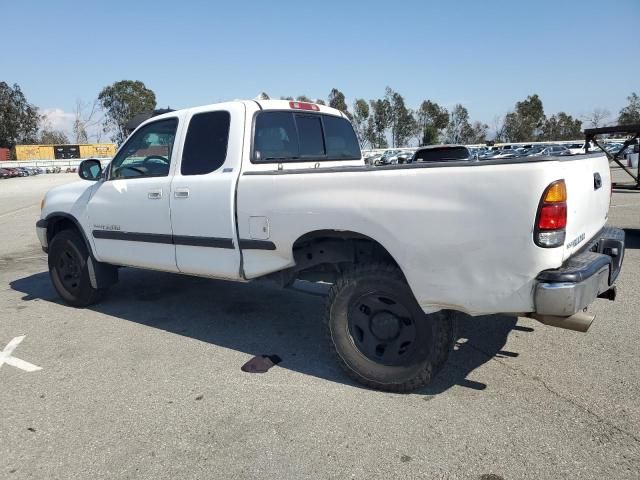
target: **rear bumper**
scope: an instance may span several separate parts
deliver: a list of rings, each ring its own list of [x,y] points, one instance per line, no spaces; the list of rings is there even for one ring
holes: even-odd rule
[[[625,242],[625,234],[623,230],[611,227],[607,227],[602,230],[579,252],[567,260],[561,268],[541,272],[538,276],[534,294],[535,310],[536,314],[567,317],[583,310],[599,296],[612,289],[621,268],[624,256]]]

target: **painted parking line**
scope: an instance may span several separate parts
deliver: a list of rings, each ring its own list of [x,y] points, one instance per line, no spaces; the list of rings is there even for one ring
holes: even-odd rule
[[[0,353],[0,369],[5,364],[13,366],[27,372],[32,372],[41,370],[43,368],[13,356],[12,353],[23,340],[27,336],[23,335],[13,338]]]
[[[38,207],[38,206],[39,205],[36,204],[32,205],[23,207],[10,211],[2,213],[0,213],[0,218],[13,215],[21,212],[27,210]]]

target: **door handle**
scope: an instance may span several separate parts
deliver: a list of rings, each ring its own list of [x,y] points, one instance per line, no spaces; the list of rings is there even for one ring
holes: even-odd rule
[[[152,190],[148,192],[148,198],[151,199],[161,199],[162,197],[162,189],[158,189],[156,190]]]
[[[175,190],[174,194],[175,198],[188,198],[190,193],[189,189],[187,188],[179,188]]]

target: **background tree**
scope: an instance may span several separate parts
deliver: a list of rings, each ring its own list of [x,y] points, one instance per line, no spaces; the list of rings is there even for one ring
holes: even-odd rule
[[[333,88],[330,93],[328,97],[328,106],[337,109],[341,111],[351,119],[351,115],[348,109],[345,98],[344,94],[337,89]]]
[[[290,96],[281,96],[280,99],[281,100],[294,101],[295,100],[294,97]]]
[[[316,104],[321,105],[326,105],[325,101],[321,99],[316,99],[315,102]]]
[[[414,136],[417,128],[417,123],[410,109],[406,108],[404,97],[387,86],[386,90],[385,99],[390,103],[390,122],[392,145],[394,147],[406,146],[410,138]]]
[[[36,143],[40,119],[38,108],[27,101],[18,84],[11,86],[4,82],[0,82],[0,147],[11,148],[19,143]]]
[[[123,80],[106,87],[99,94],[98,99],[105,114],[103,125],[105,131],[113,131],[115,132],[111,138],[115,142],[119,144],[123,142],[127,136],[125,127],[127,122],[132,119],[135,115],[156,109],[156,97],[154,92],[146,87],[143,82],[139,81]]]
[[[97,99],[90,103],[86,103],[77,98],[76,103],[76,108],[73,126],[73,132],[76,143],[81,144],[89,143],[89,129],[96,131],[92,136],[98,144],[101,140],[100,130],[96,128],[103,121],[99,114],[100,107]]]
[[[494,117],[493,122],[494,138],[494,142],[499,143],[505,141],[506,139],[505,117],[501,116],[502,115],[498,115]]]
[[[305,95],[301,95],[296,98],[296,101],[302,102],[313,103],[311,99]]]
[[[640,97],[634,92],[629,96],[627,97],[628,105],[620,110],[618,119],[618,123],[622,125],[636,124],[640,124]]]
[[[372,139],[371,145],[375,148],[386,148],[388,144],[386,137],[386,130],[390,127],[391,119],[391,105],[387,99],[378,99],[376,100],[371,100],[370,103],[372,114],[371,130],[370,132]]]
[[[445,142],[452,144],[466,144],[470,143],[474,136],[474,132],[473,128],[469,122],[469,115],[467,109],[460,104],[456,104],[450,115],[449,122],[446,129],[445,136]]]
[[[608,120],[611,114],[607,109],[601,108],[596,108],[588,114],[583,116],[584,123],[585,121],[589,127],[593,128],[597,128],[605,126],[609,123]]]
[[[447,126],[449,122],[449,115],[447,110],[436,103],[428,100],[422,102],[417,112],[417,125],[420,145],[429,145],[438,143],[441,133]]]
[[[353,106],[353,113],[352,122],[361,147],[365,147],[371,141],[367,134],[368,121],[370,116],[370,107],[366,100],[362,99],[356,99]]]
[[[541,134],[539,138],[543,140],[553,141],[558,140],[572,140],[579,139],[582,135],[582,123],[579,119],[575,119],[564,112],[560,112],[557,114],[553,115],[544,121]]]
[[[525,100],[516,103],[515,110],[506,115],[504,124],[506,141],[517,142],[535,141],[539,134],[545,118],[542,101],[536,94],[528,96]]]
[[[469,144],[481,144],[486,143],[487,138],[489,129],[488,125],[478,121],[473,123],[471,131],[471,135],[468,141]]]
[[[66,144],[70,143],[69,139],[66,134],[62,131],[49,128],[45,127],[40,131],[37,139],[37,143],[41,144],[50,145],[59,145]]]

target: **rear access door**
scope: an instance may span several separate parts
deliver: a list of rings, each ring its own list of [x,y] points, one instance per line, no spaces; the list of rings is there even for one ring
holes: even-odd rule
[[[566,237],[563,255],[564,259],[568,258],[578,250],[600,230],[607,223],[611,192],[611,179],[608,159],[603,155],[580,156],[578,158],[564,157],[568,159],[560,162],[567,188],[567,216]]]
[[[179,152],[180,162],[172,181],[170,204],[177,265],[180,272],[189,274],[228,279],[240,279],[240,258],[235,225],[235,188],[240,169],[244,132],[245,106],[241,103],[235,102],[190,110],[185,118],[187,130]]]

